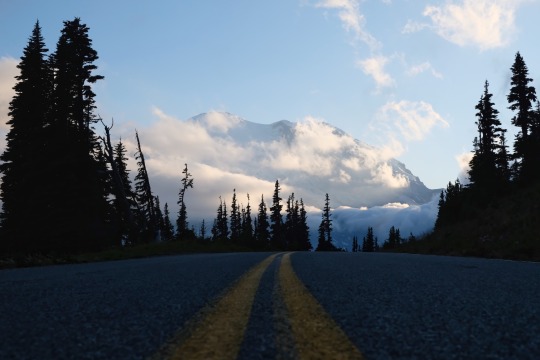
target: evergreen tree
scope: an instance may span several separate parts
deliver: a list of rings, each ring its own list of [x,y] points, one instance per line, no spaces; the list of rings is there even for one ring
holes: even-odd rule
[[[251,213],[250,199],[250,195],[248,193],[247,198],[248,202],[245,211],[243,212],[243,216],[241,238],[243,243],[249,246],[255,246],[254,241],[254,228]]]
[[[179,192],[179,199],[177,203],[179,206],[179,210],[178,217],[176,222],[177,228],[177,240],[183,240],[194,237],[194,232],[189,231],[188,226],[187,215],[187,211],[185,203],[185,193],[188,188],[193,188],[193,179],[191,174],[189,173],[187,163],[182,171],[183,177],[181,181],[181,186]]]
[[[352,243],[352,252],[358,252],[359,250],[359,245],[357,236],[353,236]]]
[[[163,217],[163,222],[162,239],[165,241],[172,241],[174,238],[174,228],[172,223],[170,220],[170,212],[168,208],[168,204],[166,202],[164,206]]]
[[[299,225],[298,236],[299,250],[309,251],[313,248],[310,240],[309,230],[309,226],[307,224],[307,213],[304,204],[303,199],[300,199],[300,215],[299,222],[298,227]]]
[[[217,209],[217,213],[212,230],[212,240],[217,241],[227,241],[229,233],[228,224],[228,219],[226,205],[220,196],[220,203]]]
[[[297,201],[295,201],[294,194],[293,192],[287,200],[286,205],[286,213],[284,227],[285,241],[287,245],[287,250],[300,250],[298,233],[299,231],[299,206]]]
[[[323,209],[322,216],[322,220],[319,227],[319,232],[318,245],[316,251],[334,251],[338,249],[333,245],[331,233],[332,233],[332,223],[331,216],[330,201],[328,192],[325,197],[325,205]]]
[[[373,233],[373,229],[372,227],[368,227],[367,235],[363,238],[362,251],[365,252],[374,252],[376,247],[376,240]]]
[[[155,210],[154,197],[151,188],[148,173],[146,167],[145,158],[142,149],[138,133],[136,131],[137,151],[135,156],[137,160],[138,172],[135,178],[135,191],[140,214],[140,219],[143,241],[155,241],[158,236],[158,225]]]
[[[234,243],[238,243],[240,238],[241,228],[241,215],[239,210],[239,206],[237,202],[236,192],[233,188],[233,195],[231,204],[230,217],[229,215],[230,221],[230,240]]]
[[[43,227],[43,239],[50,242],[52,250],[65,252],[97,250],[109,244],[112,238],[109,223],[108,215],[112,213],[108,199],[107,190],[103,182],[103,174],[107,173],[105,163],[99,159],[101,149],[93,126],[99,119],[94,115],[95,105],[95,94],[92,89],[92,84],[104,77],[92,73],[98,68],[93,64],[98,58],[97,52],[92,48],[92,42],[88,35],[89,28],[81,22],[78,17],[71,21],[65,21],[55,52],[50,59],[51,68],[54,73],[53,88],[51,95],[51,104],[45,127],[45,137],[47,141],[42,150],[44,160],[41,169],[46,176],[41,180],[41,196],[47,207],[47,211],[42,215]]]
[[[273,204],[270,208],[270,245],[272,250],[285,250],[286,248],[285,238],[283,228],[283,222],[281,212],[283,205],[280,203],[282,199],[279,195],[280,187],[277,179],[275,183],[275,188],[273,196]]]
[[[129,242],[133,241],[136,237],[135,232],[135,226],[134,219],[132,214],[137,211],[136,197],[134,193],[129,175],[129,171],[127,167],[127,159],[126,155],[127,151],[121,139],[112,150],[114,159],[110,160],[112,169],[112,177],[117,176],[119,184],[112,186],[115,197],[113,203],[117,220],[119,233],[120,237]],[[106,146],[110,146],[110,136],[109,132],[110,128],[105,127],[107,135]],[[121,189],[117,189],[116,186],[121,187]],[[107,152],[112,151],[108,148]]]
[[[510,92],[507,97],[509,104],[509,109],[516,112],[515,116],[512,119],[512,124],[519,128],[514,144],[514,154],[517,178],[522,181],[528,182],[538,177],[539,166],[535,162],[536,155],[540,150],[540,143],[530,135],[534,124],[534,118],[533,103],[537,100],[535,88],[530,85],[533,79],[529,78],[528,69],[520,53],[516,53],[514,64],[511,68],[512,74]]]
[[[255,239],[257,244],[257,248],[261,249],[265,249],[268,247],[270,239],[269,224],[266,204],[264,200],[264,196],[261,194],[261,201],[258,208],[258,212],[256,221],[255,232]]]
[[[204,218],[201,223],[200,232],[199,230],[200,235],[200,239],[204,241],[205,239],[206,241],[206,226]]]
[[[471,183],[477,193],[481,191],[488,195],[500,190],[500,186],[505,182],[506,170],[505,159],[501,156],[505,156],[504,141],[504,134],[506,130],[501,128],[501,124],[498,118],[498,111],[491,100],[492,95],[489,91],[489,84],[486,80],[484,88],[484,92],[479,102],[475,107],[478,112],[476,113],[477,119],[476,124],[478,128],[478,136],[474,142],[474,154],[470,164],[469,176]]]
[[[42,189],[36,186],[35,181],[44,175],[42,166],[44,161],[42,154],[45,139],[44,132],[44,127],[49,108],[49,100],[52,89],[51,74],[46,56],[47,49],[44,43],[39,22],[36,22],[30,38],[17,67],[21,71],[16,77],[15,94],[9,106],[8,121],[9,130],[6,137],[7,144],[4,151],[0,157],[0,172],[2,176],[0,183],[0,198],[2,202],[2,211],[0,215],[0,252],[20,252],[25,253],[42,249],[47,249],[50,245],[44,243],[43,234],[43,213],[47,211],[47,204],[43,202],[41,194]]]
[[[163,214],[161,210],[160,202],[159,200],[159,196],[155,196],[155,206],[156,222],[158,230],[158,233],[156,241],[160,242],[163,241],[163,235],[162,235],[165,228],[165,224]]]

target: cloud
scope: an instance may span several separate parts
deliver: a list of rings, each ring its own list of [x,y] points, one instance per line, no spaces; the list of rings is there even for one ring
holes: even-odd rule
[[[319,8],[331,9],[338,10],[338,15],[346,31],[354,33],[355,39],[362,41],[364,43],[373,51],[381,47],[381,45],[365,28],[365,18],[359,9],[359,0],[324,0],[314,5]]]
[[[437,113],[430,104],[423,101],[416,102],[403,100],[398,102],[392,101],[384,105],[379,111],[379,119],[386,125],[390,127],[390,131],[397,131],[397,133],[409,141],[418,141],[424,139],[434,126],[438,125],[444,127],[448,127],[449,125],[442,116]]]
[[[176,119],[156,107],[153,111],[155,118],[149,125],[138,129],[154,192],[159,195],[162,204],[167,202],[173,214],[177,209],[176,205],[182,170],[186,162],[195,180],[194,189],[187,196],[190,209],[197,217],[212,215],[219,202],[220,195],[229,201],[234,188],[241,194],[249,193],[259,201],[262,193],[268,200],[273,193],[275,179],[279,179],[285,197],[293,192],[309,206],[321,206],[324,200],[324,191],[334,195],[336,205],[371,206],[398,199],[406,199],[409,184],[407,178],[392,171],[391,158],[402,149],[398,142],[379,148],[363,144],[321,120],[309,116],[296,123],[279,123],[264,126],[243,121],[230,114],[207,114],[186,120]],[[128,151],[128,166],[133,177],[136,173],[134,128],[127,123],[113,129],[113,137],[121,137]]]
[[[7,124],[8,119],[9,105],[15,93],[13,89],[16,83],[15,77],[20,73],[17,67],[18,62],[16,59],[8,57],[1,57],[0,60],[0,153],[4,151],[6,145],[5,142],[5,137],[9,128]]]
[[[441,79],[443,78],[443,75],[434,69],[430,62],[423,62],[423,63],[409,67],[407,71],[407,75],[412,76],[416,76],[427,71],[428,71],[435,77]]]
[[[516,0],[464,0],[460,1],[447,1],[443,6],[427,6],[422,14],[431,19],[433,30],[441,37],[460,46],[472,45],[484,50],[500,47],[507,45],[515,31],[515,13],[517,9],[524,1]],[[408,23],[406,27],[409,31],[421,28],[413,23]]]
[[[376,82],[378,91],[382,88],[395,86],[395,81],[384,69],[385,65],[389,62],[389,58],[379,55],[358,62],[358,66],[362,69],[365,74],[371,76]]]
[[[414,21],[409,19],[406,24],[402,30],[402,34],[408,34],[417,32],[429,27],[430,27],[430,25],[426,23],[422,23]]]
[[[366,234],[368,227],[372,227],[381,247],[388,235],[388,231],[392,225],[399,229],[402,237],[406,238],[412,233],[417,237],[433,230],[438,210],[438,200],[436,195],[430,202],[422,205],[411,205],[400,203],[389,203],[385,205],[366,208],[339,207],[332,210],[333,228],[333,234],[334,242],[337,246],[350,250],[352,243],[352,237],[357,236],[361,242]],[[312,242],[316,245],[314,241],[317,237],[316,231],[320,222],[320,212],[310,211],[308,214],[308,223],[310,227]]]
[[[455,156],[455,158],[458,163],[460,170],[459,174],[458,175],[459,180],[464,184],[468,184],[470,182],[468,173],[470,169],[470,161],[472,160],[473,154],[472,152],[468,151],[467,151]]]

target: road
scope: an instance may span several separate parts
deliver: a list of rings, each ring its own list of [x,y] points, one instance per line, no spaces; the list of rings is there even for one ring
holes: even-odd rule
[[[237,253],[185,255],[123,261],[4,270],[0,271],[0,359],[158,359],[167,358],[190,359],[335,359],[540,359],[540,264],[497,260],[380,253]]]

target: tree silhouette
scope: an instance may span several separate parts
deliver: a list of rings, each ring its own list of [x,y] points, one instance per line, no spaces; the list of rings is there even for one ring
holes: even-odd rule
[[[36,185],[35,181],[43,175],[43,161],[42,152],[45,140],[44,133],[44,127],[49,108],[49,100],[52,89],[50,68],[46,58],[47,49],[44,43],[39,23],[37,21],[18,65],[20,73],[16,78],[15,95],[10,103],[7,124],[10,127],[6,137],[7,144],[4,151],[0,157],[0,171],[2,178],[0,185],[0,195],[2,202],[2,211],[0,215],[0,252],[29,252],[33,250],[46,249],[49,244],[43,244],[42,238],[43,224],[43,214],[48,207],[40,193],[42,189]]]
[[[363,239],[362,247],[362,251],[365,252],[374,252],[376,249],[376,240],[373,233],[373,229],[372,227],[368,227],[367,234]]]
[[[319,230],[318,245],[316,251],[334,251],[338,249],[333,245],[332,240],[332,223],[331,216],[330,201],[328,192],[325,197],[325,203],[322,214],[322,218],[321,222],[319,226]]]
[[[486,80],[484,87],[484,92],[480,100],[476,106],[478,112],[476,113],[477,119],[476,124],[478,128],[478,136],[474,141],[474,154],[470,162],[469,179],[476,192],[482,192],[490,196],[508,181],[508,162],[504,134],[506,130],[501,128],[501,124],[498,118],[498,111],[491,100],[492,95],[489,91],[489,84]]]
[[[48,175],[41,178],[41,196],[47,207],[47,211],[42,214],[42,239],[51,243],[50,249],[65,252],[97,250],[109,244],[112,239],[108,224],[108,215],[112,213],[108,199],[108,189],[105,183],[106,166],[102,158],[103,153],[93,127],[98,120],[94,113],[95,107],[95,96],[91,85],[104,77],[92,73],[98,68],[93,64],[98,58],[97,52],[92,48],[92,42],[88,35],[89,28],[77,18],[71,21],[65,21],[55,52],[50,56],[50,65],[54,75],[51,103],[45,127],[45,136],[47,140],[42,150],[44,159],[42,170]],[[45,168],[55,170],[45,172]]]
[[[177,203],[179,206],[179,210],[178,217],[176,222],[177,228],[177,239],[182,240],[194,237],[194,233],[188,229],[187,213],[187,209],[185,203],[185,193],[188,188],[193,188],[193,179],[191,174],[189,173],[187,163],[182,171],[183,177],[181,181],[181,186],[179,192],[179,199]]]
[[[138,132],[136,132],[137,151],[135,156],[136,156],[138,168],[138,172],[135,178],[135,191],[140,210],[141,226],[143,234],[143,242],[156,241],[158,238],[158,225],[155,210],[155,201],[152,192],[149,178],[146,166],[144,154],[142,150]]]
[[[282,199],[279,195],[280,188],[278,179],[275,183],[275,188],[273,196],[273,203],[270,209],[270,245],[272,250],[285,250],[286,248],[285,238],[283,228],[283,222],[281,212],[283,205],[280,203]]]
[[[528,69],[521,55],[517,51],[514,63],[511,68],[512,74],[510,91],[507,97],[509,104],[509,109],[516,112],[515,116],[512,119],[512,124],[519,128],[514,144],[514,154],[516,175],[518,179],[525,182],[529,182],[538,177],[539,164],[535,164],[540,145],[531,135],[535,120],[533,105],[537,100],[535,88],[530,85],[532,79],[528,77]]]
[[[257,219],[256,217],[255,233],[256,247],[260,249],[266,249],[269,245],[270,237],[268,216],[267,211],[267,207],[262,194],[261,197],[261,201],[258,208]]]

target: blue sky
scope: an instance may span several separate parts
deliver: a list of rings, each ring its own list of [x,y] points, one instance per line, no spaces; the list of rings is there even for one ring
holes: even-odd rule
[[[115,122],[143,127],[159,122],[158,111],[182,120],[210,110],[228,111],[253,122],[269,123],[284,119],[300,121],[309,116],[329,122],[363,141],[386,149],[405,164],[431,188],[441,188],[460,173],[458,159],[471,149],[475,131],[475,106],[482,94],[484,81],[489,79],[502,124],[513,133],[506,101],[511,66],[516,52],[521,51],[536,86],[540,86],[540,49],[538,45],[540,1],[530,0],[363,0],[287,0],[119,1],[0,0],[0,132],[5,133],[5,112],[10,98],[14,65],[21,55],[35,21],[39,19],[48,48],[54,50],[64,21],[79,17],[90,27],[90,36],[100,57],[97,72],[106,77],[96,87],[99,114],[106,119],[114,117]]]

